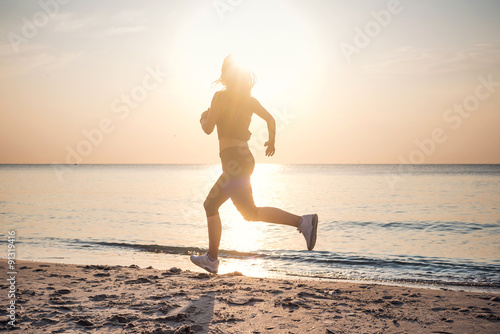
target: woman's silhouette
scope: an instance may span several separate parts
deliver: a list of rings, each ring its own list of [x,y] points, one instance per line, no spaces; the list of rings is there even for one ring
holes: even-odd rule
[[[191,261],[198,266],[212,273],[217,273],[219,264],[218,253],[222,228],[218,209],[229,197],[246,221],[261,221],[292,226],[297,228],[305,237],[308,250],[313,250],[316,241],[318,218],[317,214],[298,216],[274,207],[257,207],[254,203],[250,178],[255,166],[255,162],[248,145],[251,134],[249,130],[249,124],[254,113],[266,121],[270,139],[265,144],[267,157],[275,154],[275,121],[272,115],[250,94],[255,82],[253,73],[238,66],[233,56],[229,55],[224,60],[221,71],[221,77],[215,82],[221,84],[224,88],[214,94],[210,108],[201,115],[200,123],[205,133],[211,134],[216,125],[219,141],[219,149],[223,172],[209,193],[204,203],[207,219],[209,242],[209,249],[207,254],[199,256],[191,256]]]

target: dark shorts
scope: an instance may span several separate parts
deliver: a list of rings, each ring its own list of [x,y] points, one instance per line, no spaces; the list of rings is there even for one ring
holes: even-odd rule
[[[257,220],[257,208],[254,202],[250,178],[253,172],[255,165],[254,157],[248,148],[238,147],[232,147],[223,150],[220,154],[223,172],[215,184],[210,191],[204,203],[207,218],[218,214],[218,210],[225,201],[230,198],[236,207],[246,220]]]
[[[250,178],[253,172],[255,165],[255,161],[253,156],[251,152],[248,148],[240,147],[231,147],[223,150],[219,155],[221,159],[223,173],[228,173],[231,177],[236,178]]]

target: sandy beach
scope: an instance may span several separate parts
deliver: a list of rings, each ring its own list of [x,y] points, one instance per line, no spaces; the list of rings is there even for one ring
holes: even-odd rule
[[[2,303],[0,328],[20,333],[220,333],[500,333],[500,294],[437,289],[420,288],[332,281],[284,280],[245,277],[238,273],[215,275],[172,268],[167,270],[149,268],[113,266],[79,265],[18,261],[16,265],[15,328],[10,327],[7,308],[10,299],[6,298],[9,287],[2,278]],[[6,261],[3,259],[0,269],[4,276],[8,271]]]

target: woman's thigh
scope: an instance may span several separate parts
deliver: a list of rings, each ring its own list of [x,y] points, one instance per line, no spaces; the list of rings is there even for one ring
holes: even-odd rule
[[[232,186],[234,187],[231,192],[230,197],[233,203],[240,213],[241,213],[245,220],[252,221],[257,220],[257,208],[254,202],[253,193],[250,178],[243,178],[239,179],[232,179]]]

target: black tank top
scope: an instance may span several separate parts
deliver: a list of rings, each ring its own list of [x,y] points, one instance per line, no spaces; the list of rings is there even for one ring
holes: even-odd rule
[[[250,97],[244,101],[242,101],[236,105],[229,103],[224,103],[217,120],[216,124],[217,126],[218,138],[225,137],[244,141],[248,141],[251,136],[251,132],[249,131],[249,127],[253,113],[255,103],[258,103],[256,99],[252,97]],[[230,109],[234,107],[234,111]]]

